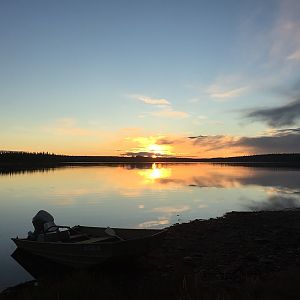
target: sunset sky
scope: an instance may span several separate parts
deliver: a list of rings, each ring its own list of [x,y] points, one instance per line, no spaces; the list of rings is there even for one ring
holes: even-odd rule
[[[207,157],[267,153],[300,152],[300,0],[207,1],[143,0],[80,1],[75,0],[29,1],[0,1],[0,150],[48,151],[60,154],[91,155],[157,155],[195,157]]]

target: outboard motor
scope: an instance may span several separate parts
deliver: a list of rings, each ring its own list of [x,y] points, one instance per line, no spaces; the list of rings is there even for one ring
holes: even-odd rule
[[[30,232],[28,234],[28,238],[36,240],[42,237],[42,235],[46,232],[51,232],[56,231],[59,229],[58,228],[54,222],[54,220],[53,216],[46,211],[42,210],[41,210],[33,217],[32,222],[35,230],[34,233]]]

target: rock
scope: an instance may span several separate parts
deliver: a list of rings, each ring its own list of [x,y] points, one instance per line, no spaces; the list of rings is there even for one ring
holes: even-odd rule
[[[262,257],[261,259],[260,257],[259,263],[262,264],[269,264],[273,263],[273,259]]]
[[[195,263],[195,259],[194,261],[193,257],[189,256],[185,256],[183,259],[184,263],[190,265],[194,265]]]
[[[253,254],[255,253],[250,252],[246,254],[244,258],[248,261],[255,262],[259,260],[257,256],[258,255]]]

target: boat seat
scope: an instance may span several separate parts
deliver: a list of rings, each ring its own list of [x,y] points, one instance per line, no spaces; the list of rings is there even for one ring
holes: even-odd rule
[[[111,240],[111,237],[97,237],[89,239],[82,241],[76,242],[76,244],[89,244],[103,241],[107,240]]]
[[[84,233],[80,234],[82,233],[78,234],[71,235],[68,237],[72,240],[73,239],[84,238],[82,237],[87,238],[88,237],[87,234]]]
[[[64,241],[68,241],[70,237],[70,235],[69,231],[55,231],[57,232],[46,233],[48,234],[43,234],[43,238],[45,242],[53,242]]]

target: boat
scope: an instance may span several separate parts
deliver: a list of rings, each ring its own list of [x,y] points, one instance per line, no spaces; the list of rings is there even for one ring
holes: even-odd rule
[[[105,262],[126,260],[139,257],[148,253],[159,242],[166,232],[166,230],[152,229],[134,229],[95,227],[80,226],[78,225],[66,230],[44,235],[44,241],[38,241],[27,238],[11,238],[17,247],[31,253],[48,259],[57,263],[77,268],[86,268],[100,264]]]
[[[36,222],[35,216],[33,223],[37,232],[35,237],[30,231],[27,238],[11,238],[18,248],[30,253],[60,264],[76,268],[87,268],[108,262],[128,260],[137,258],[146,254],[161,242],[161,240],[167,231],[166,229],[131,229],[119,228],[82,226],[78,225],[73,227],[55,225],[53,221],[54,219],[49,222],[42,221]],[[37,215],[43,212],[45,217],[45,211],[40,211]]]

